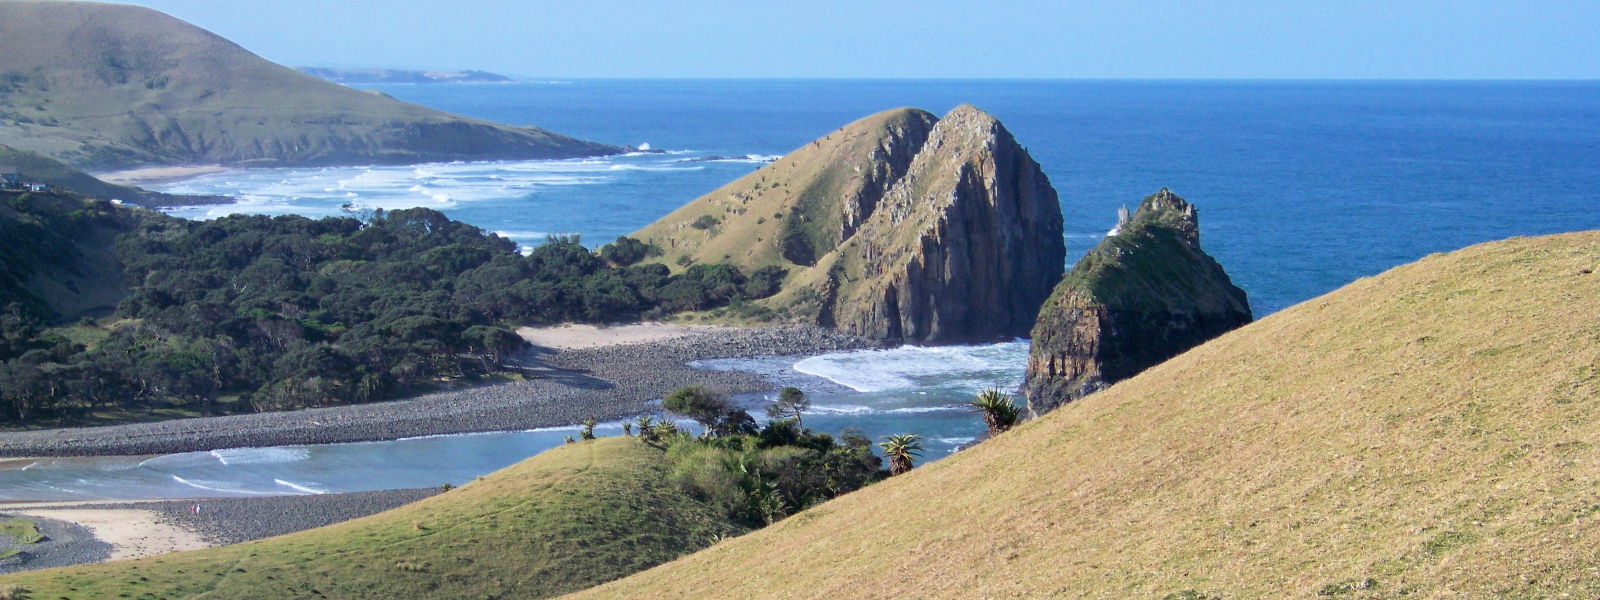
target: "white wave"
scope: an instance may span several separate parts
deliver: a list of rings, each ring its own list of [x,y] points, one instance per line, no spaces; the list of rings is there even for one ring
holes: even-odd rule
[[[949,387],[951,382],[985,382],[972,390],[995,386],[1008,387],[1020,381],[1026,360],[1027,342],[1021,340],[999,344],[933,347],[905,346],[891,349],[838,352],[807,358],[791,366],[795,371],[825,379],[861,392],[880,392],[938,385]],[[965,384],[956,389],[969,389]]]
[[[275,478],[274,482],[282,486],[302,492],[306,494],[319,495],[328,493],[327,490],[318,489],[284,480]]]
[[[763,164],[775,162],[783,157],[779,155],[748,154],[742,157],[733,157],[708,161],[711,162],[748,163],[755,164]]]
[[[977,439],[974,437],[935,437],[928,440],[933,443],[938,443],[954,445],[960,445],[970,443]]]
[[[167,213],[187,218],[214,218],[236,213],[277,215],[294,214],[316,217],[342,214],[341,206],[352,203],[362,208],[391,210],[418,207],[450,209],[466,203],[513,199],[536,193],[543,187],[605,184],[615,180],[615,170],[694,170],[681,167],[658,166],[667,159],[605,157],[596,159],[434,163],[408,166],[373,166],[236,170],[221,176],[205,176],[157,187],[159,191],[186,194],[225,195],[240,199],[234,204],[175,208]]]
[[[495,231],[494,233],[500,237],[515,241],[518,240],[543,240],[554,232],[534,231],[523,231],[509,230],[507,231]]]
[[[276,493],[234,488],[220,487],[222,484],[215,482],[204,482],[204,484],[195,482],[176,475],[169,476],[175,481],[181,484],[198,489],[215,492],[235,494],[258,495],[277,495]]]
[[[654,166],[631,164],[613,164],[607,168],[612,171],[694,171],[703,170],[704,166]]]
[[[960,406],[931,406],[927,407],[910,407],[891,409],[882,411],[886,413],[905,414],[931,413],[938,412],[951,412],[968,410],[964,407]]]
[[[302,447],[255,447],[214,450],[209,453],[225,466],[252,464],[271,464],[303,461],[310,457],[309,449]]]
[[[870,407],[858,405],[836,405],[832,406],[824,405],[813,405],[808,412],[823,414],[837,414],[860,415],[879,412]]]

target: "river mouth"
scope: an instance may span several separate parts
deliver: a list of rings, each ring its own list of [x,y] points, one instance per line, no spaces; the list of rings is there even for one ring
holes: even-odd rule
[[[213,497],[245,497],[335,493],[460,485],[563,443],[579,429],[575,425],[526,430],[425,436],[382,441],[229,449],[144,456],[90,456],[9,460],[0,463],[0,502],[141,500]],[[803,421],[808,428],[834,434],[853,427],[875,441],[895,433],[916,433],[925,437],[923,460],[936,460],[975,440],[984,428],[980,419],[963,405],[978,391],[991,387],[1013,389],[1021,382],[1028,344],[1021,340],[990,345],[843,351],[801,356],[718,359],[690,363],[700,369],[754,372],[780,386],[792,385],[806,390],[814,405]],[[759,418],[769,393],[737,396]],[[598,435],[622,435],[622,421],[599,424]]]

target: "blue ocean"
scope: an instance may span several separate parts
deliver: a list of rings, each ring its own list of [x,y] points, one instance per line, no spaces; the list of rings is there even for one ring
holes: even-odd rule
[[[1061,195],[1069,257],[1080,256],[1113,226],[1117,209],[1167,186],[1200,210],[1203,244],[1248,294],[1257,318],[1428,254],[1508,237],[1600,228],[1600,82],[1447,82],[1265,81],[578,80],[512,84],[363,86],[409,101],[500,122],[543,127],[577,137],[662,151],[595,159],[229,171],[159,186],[162,191],[234,195],[241,204],[173,209],[181,217],[204,218],[236,212],[322,216],[357,208],[428,206],[531,247],[553,233],[577,233],[592,247],[633,231],[681,205],[855,119],[885,109],[914,105],[941,114],[960,104],[973,104],[997,116],[1042,166]],[[310,493],[460,483],[559,443],[565,429],[338,445],[237,450],[158,457],[68,459],[0,465],[0,499],[74,499]],[[983,426],[962,404],[976,389],[1020,384],[1026,342],[985,346],[909,348],[806,357],[713,361],[703,367],[754,370],[813,390],[818,413],[806,424],[832,432],[850,425],[874,436],[913,431],[927,437],[927,461],[972,441]]]

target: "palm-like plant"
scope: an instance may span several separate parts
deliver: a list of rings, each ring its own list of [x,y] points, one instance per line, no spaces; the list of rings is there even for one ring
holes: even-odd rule
[[[890,462],[890,475],[899,475],[911,469],[913,458],[919,456],[922,449],[920,444],[921,436],[914,434],[899,434],[890,436],[883,442],[879,444]]]
[[[970,403],[977,411],[981,412],[988,429],[988,436],[993,437],[1010,429],[1018,422],[1020,415],[1020,410],[1010,395],[996,388],[991,388],[980,393],[975,400]]]

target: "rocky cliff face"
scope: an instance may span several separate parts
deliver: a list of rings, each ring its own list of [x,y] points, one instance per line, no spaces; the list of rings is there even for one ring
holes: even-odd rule
[[[763,303],[782,318],[812,322],[883,341],[930,344],[982,341],[1025,334],[1063,268],[1062,219],[1056,194],[1038,165],[995,118],[971,106],[960,106],[940,120],[921,110],[899,109],[867,117],[817,140],[762,169],[688,205],[634,235],[664,249],[662,261],[676,268],[697,262],[731,262],[747,269],[776,264],[790,270],[783,292]]]
[[[1040,414],[1126,378],[1252,320],[1246,294],[1232,283],[1220,265],[1200,248],[1198,218],[1195,208],[1165,188],[1144,200],[1132,218],[1123,222],[1067,274],[1046,302],[1034,327],[1024,390],[1031,411]]]

